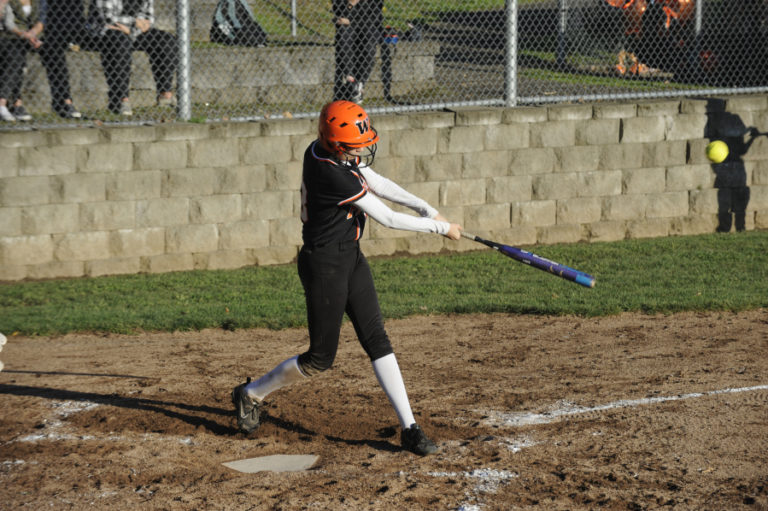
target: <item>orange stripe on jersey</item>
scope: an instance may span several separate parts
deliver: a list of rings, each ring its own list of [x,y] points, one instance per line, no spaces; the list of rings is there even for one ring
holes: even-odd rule
[[[349,171],[353,174],[358,178],[362,187],[362,191],[354,196],[339,202],[337,205],[340,206],[345,205],[351,202],[353,202],[361,198],[367,193],[368,189],[367,183],[363,177],[354,171]]]
[[[357,200],[363,196],[367,193],[367,189],[365,187],[360,193],[352,197],[338,203],[339,206],[345,205],[351,202],[353,202]]]

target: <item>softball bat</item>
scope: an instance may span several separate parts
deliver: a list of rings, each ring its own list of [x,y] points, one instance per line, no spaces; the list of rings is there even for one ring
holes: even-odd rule
[[[511,258],[520,262],[550,273],[583,286],[591,288],[595,286],[595,277],[583,272],[550,260],[519,248],[484,239],[469,233],[462,231],[461,233],[462,237],[472,240],[490,247]]]

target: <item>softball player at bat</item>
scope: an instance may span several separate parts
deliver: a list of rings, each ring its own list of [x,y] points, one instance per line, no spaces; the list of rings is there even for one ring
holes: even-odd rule
[[[260,379],[236,386],[232,392],[232,400],[236,410],[238,429],[247,434],[259,427],[259,408],[264,398],[272,392],[291,384],[303,381],[330,368],[336,355],[343,315],[348,314],[360,342],[370,359],[377,379],[395,410],[402,429],[401,440],[403,448],[420,455],[432,454],[437,448],[415,421],[400,370],[384,326],[370,268],[358,245],[368,216],[390,228],[441,234],[453,240],[460,239],[460,225],[450,223],[426,202],[371,169],[379,138],[365,111],[357,104],[347,101],[334,101],[323,108],[319,121],[319,136],[305,151],[303,167],[302,198],[303,246],[298,257],[298,271],[305,293],[308,318],[309,346],[307,351],[284,361]],[[405,206],[419,213],[419,217],[393,211],[379,197]]]

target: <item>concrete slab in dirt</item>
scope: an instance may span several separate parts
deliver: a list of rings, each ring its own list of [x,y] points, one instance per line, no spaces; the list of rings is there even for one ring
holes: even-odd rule
[[[263,471],[282,472],[292,472],[305,470],[309,468],[316,462],[319,457],[315,455],[273,455],[261,457],[251,458],[222,463],[224,466],[245,473],[255,473]]]

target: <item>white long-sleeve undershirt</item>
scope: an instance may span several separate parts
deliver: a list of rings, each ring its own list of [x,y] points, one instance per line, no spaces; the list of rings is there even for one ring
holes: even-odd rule
[[[422,199],[407,191],[392,181],[378,174],[369,167],[362,165],[359,169],[367,182],[369,192],[353,203],[377,222],[389,228],[429,233],[447,234],[450,228],[450,223],[434,220],[439,212]],[[418,217],[394,211],[377,197],[380,197],[409,208],[422,216]]]

